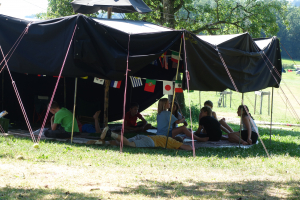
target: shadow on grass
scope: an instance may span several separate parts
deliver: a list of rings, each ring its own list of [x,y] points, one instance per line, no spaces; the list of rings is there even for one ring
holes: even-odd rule
[[[4,187],[0,187],[0,199],[10,200],[15,199],[28,199],[32,200],[51,199],[72,199],[76,200],[80,199],[93,200],[103,199],[102,198],[99,194],[97,198],[94,194],[90,194],[75,193],[71,193],[68,191],[61,189],[41,189],[43,188],[35,189],[30,189],[19,187],[15,188],[13,187],[8,186]]]
[[[258,200],[266,199],[270,199],[274,200],[278,199],[299,199],[300,191],[300,183],[295,181],[291,181],[283,183],[268,181],[254,181],[232,182],[196,182],[190,179],[188,183],[184,183],[175,181],[167,182],[161,182],[149,180],[145,180],[139,186],[132,188],[125,187],[122,191],[115,191],[110,193],[125,195],[139,195],[158,198],[161,197],[171,199],[177,197],[187,199],[191,199],[191,197],[198,199],[260,199]]]
[[[272,137],[272,141],[270,144],[269,137],[269,130],[267,129],[260,128],[260,134],[267,149],[270,155],[284,155],[288,154],[292,156],[300,157],[299,138],[300,140],[299,132],[290,131],[274,130]],[[210,157],[210,156],[222,158],[225,157],[229,158],[238,156],[244,158],[249,157],[253,157],[262,156],[266,157],[267,155],[261,143],[260,143],[247,149],[235,147],[229,148],[204,148],[204,147],[196,149],[196,155]],[[192,151],[177,150],[173,150],[161,148],[138,148],[124,147],[122,151],[131,154],[143,154],[162,155],[171,156],[192,157]],[[70,144],[70,142],[62,142],[50,140],[45,140],[44,143],[59,143],[67,145],[80,147],[87,146],[93,149],[119,151],[120,149],[119,147],[107,146],[90,145],[82,144]],[[31,140],[28,138],[17,138],[24,140]],[[16,138],[11,138],[11,140],[16,140]]]

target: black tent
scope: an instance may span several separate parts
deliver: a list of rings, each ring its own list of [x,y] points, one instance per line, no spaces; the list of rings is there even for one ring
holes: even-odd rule
[[[89,18],[82,15],[76,15],[49,20],[33,22],[30,26],[28,32],[21,41],[8,63],[12,72],[29,74],[27,78],[37,74],[52,76],[58,75],[76,23],[77,25],[75,36],[62,75],[66,77],[77,77],[90,76],[89,80],[81,80],[78,84],[83,86],[83,102],[91,102],[102,101],[98,105],[103,105],[103,86],[92,83],[93,77],[115,80],[123,80],[126,68],[128,41],[130,33],[129,68],[129,75],[162,80],[172,80],[175,74],[175,69],[166,70],[151,63],[168,50],[179,51],[180,39],[185,32],[185,46],[186,62],[183,72],[188,69],[190,77],[190,89],[204,91],[220,91],[227,88],[234,89],[232,84],[216,50],[218,48],[240,92],[247,92],[277,86],[267,65],[271,65],[266,58],[261,56],[263,50],[274,67],[281,73],[282,68],[279,44],[277,37],[253,40],[248,33],[225,36],[197,36],[184,30],[173,30],[142,21],[97,19]],[[29,22],[28,21],[0,15],[0,43],[6,55]],[[158,81],[154,93],[144,92],[142,87],[129,89],[128,101],[138,101],[142,111],[162,96],[162,83]],[[109,116],[109,121],[120,119],[122,115],[123,89],[112,89],[110,93]],[[42,84],[32,84],[36,87],[42,87]],[[23,83],[17,82],[17,86]],[[33,95],[39,95],[36,91]],[[80,88],[78,94],[80,99]],[[22,87],[26,87],[25,83]],[[2,54],[0,60],[2,61]]]

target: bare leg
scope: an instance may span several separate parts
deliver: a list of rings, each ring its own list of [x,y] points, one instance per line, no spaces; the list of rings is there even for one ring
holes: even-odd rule
[[[176,128],[172,130],[172,136],[173,138],[177,135],[181,133],[184,133],[186,136],[191,137],[192,137],[192,133],[184,126],[182,126],[177,128]],[[193,134],[194,139],[201,142],[205,142],[209,140],[209,137],[201,138],[194,135]]]
[[[224,118],[220,120],[219,123],[221,124],[221,128],[223,125],[223,127],[229,131],[230,132],[227,132],[224,130],[226,133],[234,132],[232,128],[225,122]]]
[[[93,117],[95,121],[95,125],[96,133],[101,133],[100,124],[99,126],[98,118],[101,112],[102,111],[97,111],[94,115]]]
[[[135,143],[133,142],[129,142],[127,138],[123,136],[123,144],[127,146],[136,147]],[[118,141],[119,143],[121,140],[121,135],[118,134],[114,132],[111,132],[111,137]],[[107,128],[105,128],[102,133],[101,136],[101,138],[105,138],[107,131],[104,130]]]
[[[151,124],[147,124],[144,128],[144,131],[147,131],[145,130],[151,129],[152,125]]]
[[[183,145],[185,144],[182,145],[178,148],[185,150],[190,150],[188,151],[192,150],[192,147],[189,145]]]
[[[240,135],[239,134],[241,133],[237,132],[231,132],[233,133],[229,133],[228,136],[228,141],[234,143],[239,143],[239,140],[241,144],[245,145],[249,144],[247,142],[242,139],[240,139]]]

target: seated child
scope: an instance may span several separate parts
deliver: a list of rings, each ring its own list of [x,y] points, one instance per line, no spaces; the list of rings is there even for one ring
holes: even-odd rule
[[[184,118],[178,110],[179,110],[179,106],[177,102],[174,101],[174,105],[172,110],[172,114],[179,120],[182,120],[180,119]],[[178,126],[178,124],[174,123],[172,125],[173,128],[177,128]],[[183,122],[184,126],[188,126],[187,122],[185,121]],[[169,110],[170,112],[170,109]]]
[[[212,116],[212,111],[210,107],[206,106],[204,106],[201,110],[199,117],[199,126],[203,126],[205,130],[206,131],[202,134],[200,134],[198,130],[198,132],[196,132],[198,137],[205,138],[210,141],[218,141],[220,140],[222,136],[222,132],[220,127],[220,123],[214,118]]]
[[[180,123],[184,123],[185,119],[185,118],[180,119],[180,120],[175,117],[168,109],[170,108],[170,104],[167,98],[162,98],[161,100],[160,98],[158,105],[157,124],[157,135],[167,135],[170,137],[174,138],[179,134],[183,133],[187,136],[192,138],[193,133],[189,131],[186,127],[187,126],[176,127],[178,128],[173,128],[172,124],[174,123],[178,124]],[[208,140],[208,138],[200,138],[194,135],[193,134],[194,139],[201,142],[204,142]],[[170,116],[171,118],[171,123],[170,120]],[[168,129],[169,127],[169,131],[168,133]]]
[[[219,120],[219,122],[221,125],[221,130],[228,134],[229,133],[234,132],[230,126],[226,123],[225,118],[221,118],[223,119]],[[212,109],[213,109],[213,105],[212,101],[208,100],[206,102],[205,100],[204,106],[207,106],[211,108]],[[217,121],[218,119],[216,113],[217,112],[212,111],[212,117],[216,119]]]
[[[242,122],[243,128],[241,132],[241,139],[240,136],[240,132],[233,132],[228,134],[228,138],[229,142],[238,143],[240,142],[241,144],[246,145],[256,144],[258,138],[258,134],[257,133],[258,129],[255,123],[253,118],[249,112],[250,117],[245,110],[245,108],[249,111],[248,107],[245,105],[240,105],[237,112],[238,116],[242,117]]]
[[[46,137],[57,138],[70,138],[71,136],[73,120],[73,114],[68,109],[64,108],[60,108],[59,104],[57,102],[53,101],[50,108],[50,112],[54,115],[51,118],[51,129],[47,130],[44,130],[44,134]],[[74,122],[74,126],[73,135],[78,135],[79,133],[78,125],[76,119]]]
[[[145,131],[151,128],[152,127],[150,123],[149,125],[148,123],[144,118],[138,111],[139,109],[139,105],[136,103],[131,103],[130,108],[130,109],[125,115],[124,133],[128,132],[132,132]],[[142,120],[142,124],[137,124],[137,118],[141,119]]]

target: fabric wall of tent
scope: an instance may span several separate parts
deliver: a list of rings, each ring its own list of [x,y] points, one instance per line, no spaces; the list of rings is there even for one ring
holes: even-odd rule
[[[129,50],[129,76],[135,76],[163,80],[172,80],[176,71],[170,66],[168,70],[159,66],[150,64],[156,60],[165,52],[171,50],[179,52],[181,36],[185,35],[185,44],[182,48],[183,61],[185,61],[184,54],[187,62],[183,64],[184,69],[180,68],[184,73],[188,69],[190,78],[190,89],[204,91],[221,91],[227,88],[234,89],[230,79],[220,59],[218,51],[221,53],[240,93],[278,86],[272,75],[279,77],[275,73],[271,74],[267,65],[270,65],[278,70],[280,74],[282,69],[279,42],[276,37],[264,39],[252,39],[248,33],[223,36],[197,36],[185,30],[173,30],[142,21],[97,19],[91,18],[80,15],[64,17],[50,20],[33,22],[9,60],[8,64],[10,69],[18,79],[17,86],[22,88],[21,99],[32,98],[25,102],[33,104],[34,95],[41,95],[41,90],[44,95],[51,96],[54,87],[54,83],[50,76],[58,76],[72,35],[76,24],[75,35],[61,76],[67,77],[68,108],[72,108],[74,89],[74,77],[90,76],[88,80],[79,80],[78,101],[87,102],[90,107],[81,110],[92,110],[83,115],[90,115],[97,109],[103,109],[103,86],[92,82],[94,77],[112,80],[124,80],[127,61],[129,34],[130,35]],[[29,23],[28,21],[0,15],[0,45],[6,55]],[[162,82],[158,81],[154,93],[145,92],[143,87],[132,88],[130,83],[126,102],[135,101],[141,105],[141,110],[145,109],[162,96]],[[110,89],[109,121],[121,119],[122,115],[124,84],[121,89]],[[16,98],[7,92],[9,83],[5,82],[5,110],[12,103],[6,99]],[[47,75],[43,81],[41,77],[34,76],[38,74]],[[61,98],[58,91],[56,98]],[[264,52],[268,58],[262,56]],[[0,55],[0,62],[4,58]],[[97,108],[91,107],[99,104]]]

